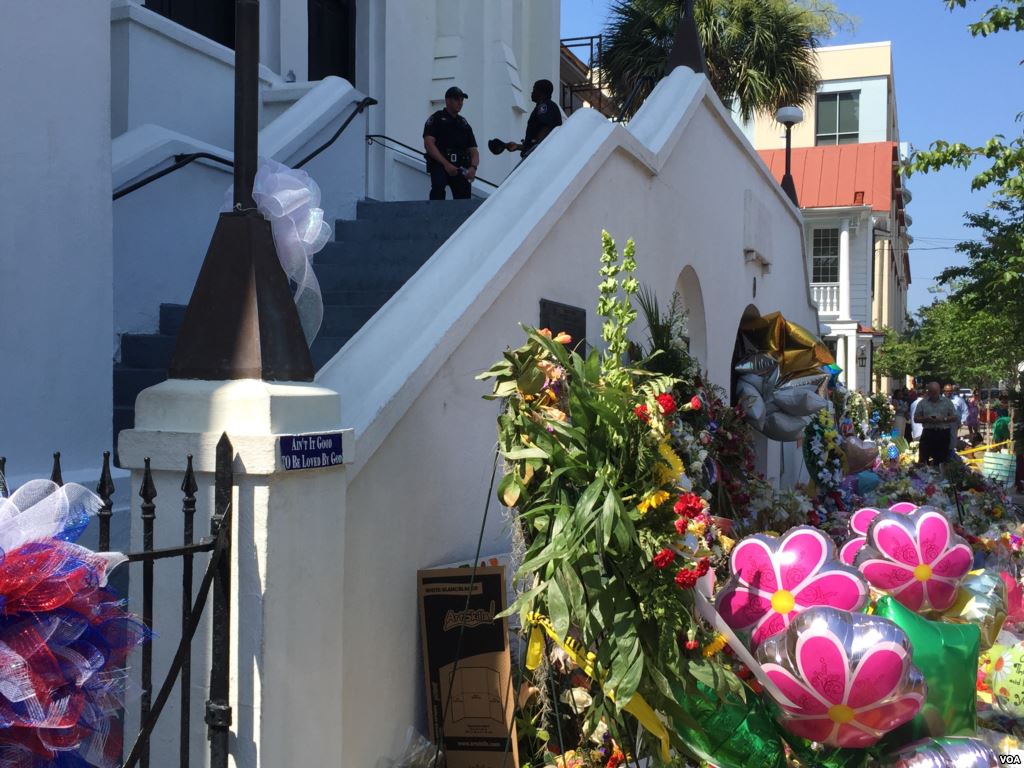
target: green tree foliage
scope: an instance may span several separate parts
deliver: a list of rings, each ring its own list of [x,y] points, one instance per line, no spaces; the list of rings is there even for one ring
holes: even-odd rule
[[[962,301],[945,298],[919,309],[917,320],[902,335],[886,328],[886,340],[880,351],[874,367],[881,375],[894,376],[909,375],[979,387],[1005,379],[1014,371],[1016,360],[1012,324],[1005,315],[970,308]]]
[[[1024,135],[1009,139],[1000,133],[979,146],[972,146],[964,143],[939,140],[932,143],[929,149],[915,152],[906,168],[908,174],[915,172],[926,173],[948,167],[968,168],[976,159],[989,160],[987,167],[973,178],[971,186],[975,190],[994,186],[1001,195],[1024,199]],[[999,32],[1024,30],[1024,0],[1003,0],[986,10],[980,20],[969,25],[968,29],[973,36],[985,37]],[[976,0],[944,0],[949,9],[965,8]],[[1023,114],[1017,114],[1018,123]]]
[[[813,49],[820,37],[829,36],[834,26],[849,20],[826,0],[696,0],[695,18],[704,49],[710,82],[722,101],[736,103],[745,120],[757,112],[771,115],[780,105],[805,103],[815,94],[818,75]],[[645,75],[657,80],[662,76],[672,45],[682,6],[681,0],[615,0],[610,9],[610,19],[604,33],[602,68],[620,105]],[[631,109],[637,109],[651,89],[643,87]]]
[[[919,346],[915,341],[913,332],[909,331],[901,334],[891,328],[884,328],[884,341],[878,352],[873,364],[875,372],[883,376],[901,379],[907,376],[916,376],[921,366],[921,358]]]

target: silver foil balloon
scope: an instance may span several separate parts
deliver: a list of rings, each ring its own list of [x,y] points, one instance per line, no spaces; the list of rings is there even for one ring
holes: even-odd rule
[[[778,701],[778,719],[783,728],[801,737],[835,747],[866,748],[878,742],[886,733],[911,720],[923,706],[928,691],[924,678],[911,659],[911,646],[906,634],[894,623],[881,617],[843,611],[827,607],[813,607],[796,617],[785,632],[770,637],[757,649],[757,658],[766,674],[790,701]]]
[[[745,357],[734,366],[734,370],[738,373],[743,374],[749,373],[764,376],[778,370],[778,362],[772,355],[765,353],[755,353]]]
[[[1007,616],[1007,589],[1005,583],[996,570],[984,569],[969,572],[961,583],[957,597],[952,606],[942,614],[942,621],[961,623],[973,623],[978,625],[981,632],[981,651],[987,650],[994,644]]]
[[[806,386],[812,389],[818,394],[824,397],[827,393],[828,383],[830,376],[825,373],[818,373],[810,375],[794,377],[785,380],[780,384],[780,388],[802,387]]]
[[[972,738],[941,737],[914,742],[883,758],[881,764],[882,768],[996,768],[1001,764],[995,751],[981,740]]]

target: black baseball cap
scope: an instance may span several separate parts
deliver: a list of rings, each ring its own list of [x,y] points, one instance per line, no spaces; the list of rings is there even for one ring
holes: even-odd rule
[[[452,86],[446,90],[445,95],[445,99],[452,98],[460,98],[464,99],[469,98],[467,94],[458,87],[456,86]]]

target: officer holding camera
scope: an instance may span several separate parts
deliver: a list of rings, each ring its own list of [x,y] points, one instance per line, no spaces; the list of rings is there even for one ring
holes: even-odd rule
[[[453,199],[469,199],[471,192],[471,183],[475,179],[479,158],[476,139],[469,124],[459,113],[467,96],[459,87],[453,86],[445,92],[445,108],[432,114],[425,123],[423,134],[427,166],[431,179],[429,200],[445,200],[446,187],[451,187]]]

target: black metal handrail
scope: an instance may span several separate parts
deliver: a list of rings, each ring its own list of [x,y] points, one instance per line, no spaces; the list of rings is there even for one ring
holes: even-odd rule
[[[360,114],[368,107],[378,104],[377,100],[371,97],[366,97],[356,104],[356,109],[349,116],[329,140],[300,161],[294,167],[297,169],[301,168],[307,163],[333,144],[344,131],[356,116]]]
[[[656,84],[656,79],[650,75],[645,75],[638,78],[622,107],[614,122],[621,122],[625,121],[635,101],[638,97],[644,84],[651,85]]]
[[[197,153],[180,154],[174,155],[174,161],[171,165],[113,193],[112,197],[114,201],[196,161],[202,159],[210,160],[230,168],[234,167],[233,161],[207,152],[195,152]],[[346,119],[335,133],[323,144],[301,160],[293,167],[297,169],[302,167],[332,145],[341,135],[357,115],[362,113],[368,107],[378,104],[377,100],[371,97],[366,97],[356,103],[356,108]]]
[[[410,151],[406,152],[392,148],[389,149],[412,159],[425,162],[425,153],[418,149],[388,136],[381,134],[366,134],[366,141],[368,145],[378,144],[383,147],[387,148],[385,142],[390,142],[403,148]],[[497,189],[499,185],[477,175],[474,180],[490,186]]]
[[[175,155],[173,164],[113,193],[112,199],[116,201],[122,197],[200,159],[207,159],[221,164],[229,168],[233,168],[233,162],[225,158],[205,152],[196,152],[198,153],[180,154]]]

